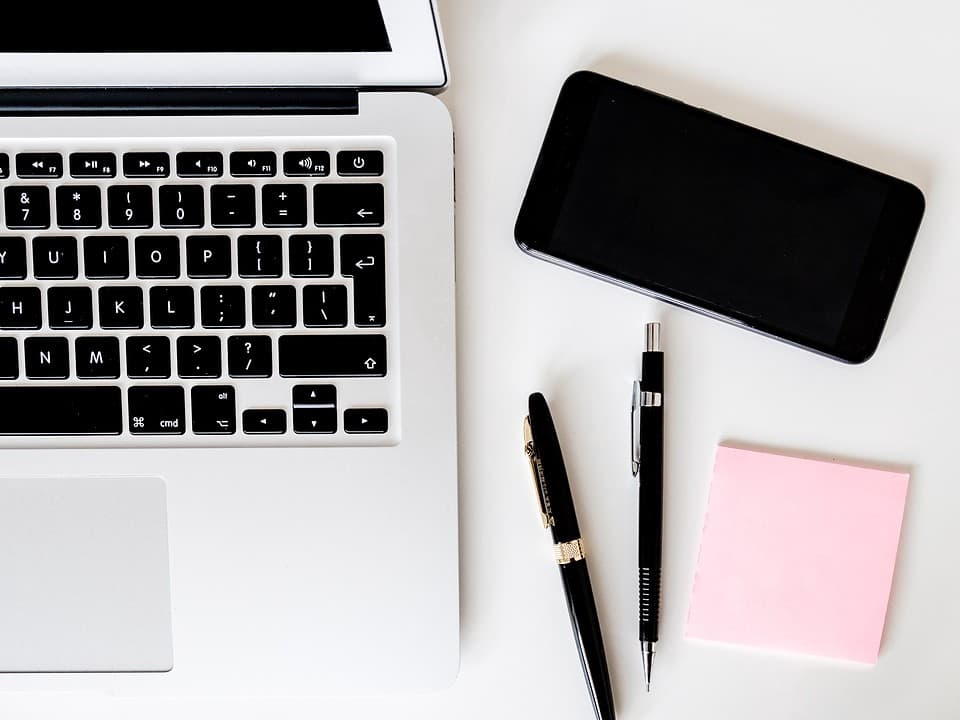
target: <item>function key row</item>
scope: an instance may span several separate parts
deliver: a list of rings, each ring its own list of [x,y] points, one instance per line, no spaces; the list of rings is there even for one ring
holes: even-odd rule
[[[284,152],[283,157],[283,174],[289,177],[324,177],[330,175],[331,165],[330,155],[327,151],[299,150]],[[276,153],[271,151],[236,151],[229,155],[229,173],[235,177],[275,177],[278,172]],[[123,174],[129,178],[165,178],[170,176],[172,166],[167,152],[132,152],[123,154],[122,165]],[[176,171],[178,176],[186,178],[215,178],[224,176],[224,158],[222,152],[181,152],[176,155]],[[64,171],[63,156],[58,153],[17,153],[15,160],[16,175],[21,178],[44,179],[62,178]],[[78,152],[69,155],[69,172],[73,178],[114,178],[117,174],[116,156],[109,152]],[[383,175],[384,165],[382,152],[373,150],[351,150],[337,152],[337,171],[340,176],[370,177]],[[9,154],[0,153],[0,180],[10,178]]]
[[[279,374],[283,377],[385,377],[387,368],[386,343],[383,335],[285,335],[278,340]],[[129,379],[169,379],[174,371],[182,379],[216,379],[223,375],[223,341],[218,335],[185,335],[177,337],[173,346],[168,336],[137,335],[125,339],[126,374]],[[33,380],[69,379],[72,371],[77,379],[119,379],[121,375],[120,338],[108,336],[88,336],[75,338],[72,368],[69,337],[38,336],[25,338],[22,344],[25,376]],[[230,377],[260,379],[273,377],[275,373],[274,344],[269,335],[235,335],[226,339],[227,361],[226,370]],[[17,338],[0,336],[0,380],[17,380],[20,376],[20,352]],[[302,357],[297,354],[306,349],[318,354],[313,357]],[[175,347],[176,362],[172,361]]]
[[[55,188],[57,226],[63,229],[99,229],[105,225],[117,229],[146,229],[155,226],[153,188],[147,185],[117,185],[107,188],[107,216],[104,224],[101,188],[95,185],[66,185]],[[384,225],[384,188],[380,183],[316,184],[313,189],[314,223],[317,227],[380,226]],[[47,230],[52,224],[50,189],[43,185],[15,185],[4,188],[4,219],[7,228],[13,230]],[[202,185],[163,185],[159,189],[159,225],[164,228],[202,228],[207,222],[207,191]],[[257,224],[256,186],[243,184],[212,185],[209,192],[209,223],[216,228],[250,228]],[[288,228],[306,227],[308,220],[307,187],[301,184],[268,184],[261,187],[260,220],[265,227]]]

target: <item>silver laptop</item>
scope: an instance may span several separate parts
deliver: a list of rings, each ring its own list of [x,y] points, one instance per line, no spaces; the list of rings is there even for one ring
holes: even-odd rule
[[[235,13],[227,23],[183,22],[179,13],[121,26],[112,14],[90,10],[57,30],[34,9],[40,33],[8,33],[0,43],[0,690],[95,690],[134,695],[324,695],[431,689],[451,684],[459,668],[452,129],[448,113],[434,95],[448,80],[436,11],[429,0],[346,0],[319,7],[310,23],[294,16]]]

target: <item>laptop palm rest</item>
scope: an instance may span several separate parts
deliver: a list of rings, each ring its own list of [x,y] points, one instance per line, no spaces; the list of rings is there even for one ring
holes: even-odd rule
[[[90,672],[167,671],[172,668],[172,642],[165,486],[161,479],[140,477],[68,478],[0,478],[0,672]]]

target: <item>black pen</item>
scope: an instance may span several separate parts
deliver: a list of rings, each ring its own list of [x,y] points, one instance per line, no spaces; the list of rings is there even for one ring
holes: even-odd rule
[[[660,348],[660,323],[647,323],[646,328],[646,343],[642,358],[642,379],[634,382],[631,419],[632,431],[632,468],[634,477],[639,479],[638,518],[639,634],[646,687],[649,693],[652,668],[658,634],[661,574],[663,482],[663,404],[664,370],[663,354]]]
[[[555,554],[564,588],[569,613],[584,675],[590,692],[594,711],[598,720],[613,720],[615,716],[613,697],[598,617],[568,479],[553,421],[546,401],[542,394],[536,393],[529,396],[529,413],[524,422],[525,453],[531,462],[543,526],[551,529]]]

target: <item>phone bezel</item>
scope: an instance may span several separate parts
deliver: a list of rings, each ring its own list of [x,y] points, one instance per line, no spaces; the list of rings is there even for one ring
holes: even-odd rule
[[[912,184],[877,171],[647,90],[588,71],[581,71],[570,76],[563,85],[517,219],[514,236],[520,248],[532,255],[674,304],[848,363],[863,363],[877,348],[923,214],[924,200],[922,192]],[[710,115],[722,121],[748,130],[766,141],[790,144],[808,153],[844,163],[882,179],[889,185],[888,194],[835,343],[819,343],[792,331],[690,296],[671,288],[650,283],[640,284],[627,273],[610,274],[549,252],[547,242],[553,235],[586,134],[586,129],[598,102],[609,101],[624,92],[637,92],[655,96],[664,101],[681,105],[686,112]]]

